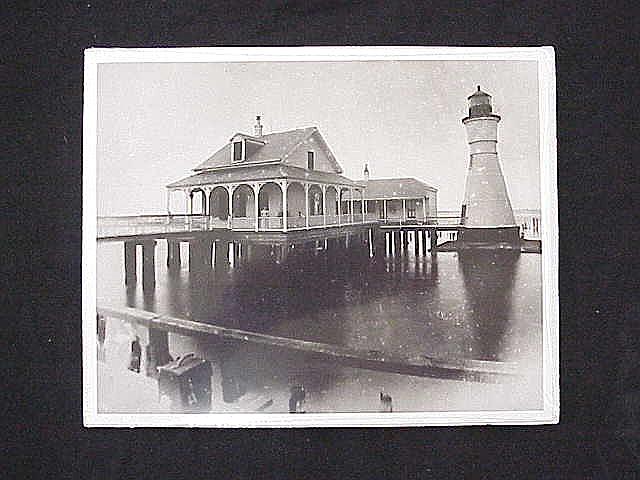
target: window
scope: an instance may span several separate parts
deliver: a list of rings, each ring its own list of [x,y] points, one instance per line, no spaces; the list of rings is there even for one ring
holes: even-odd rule
[[[307,168],[310,170],[313,170],[314,168],[314,157],[315,155],[313,151],[309,151],[308,154]]]
[[[242,159],[242,141],[237,141],[239,142],[233,142],[233,161],[241,161]]]

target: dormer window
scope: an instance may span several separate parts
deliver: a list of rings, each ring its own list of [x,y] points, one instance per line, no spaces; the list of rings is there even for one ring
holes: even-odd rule
[[[238,162],[243,160],[243,141],[234,141],[233,144],[233,160],[234,162]]]
[[[310,170],[314,170],[315,162],[315,154],[313,151],[309,151],[308,153],[307,160],[307,168]]]

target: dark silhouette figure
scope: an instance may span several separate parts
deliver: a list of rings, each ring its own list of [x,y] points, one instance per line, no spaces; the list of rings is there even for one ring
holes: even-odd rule
[[[380,393],[381,411],[384,412],[393,412],[392,400],[391,396],[381,391]]]
[[[106,337],[106,319],[101,315],[97,312],[97,331],[98,353],[98,360],[103,361],[105,360],[105,347],[104,345]]]
[[[103,345],[105,341],[106,337],[106,321],[104,317],[98,313],[97,316],[97,339],[100,345]]]
[[[141,355],[142,351],[140,341],[137,335],[133,341],[132,340],[131,347],[131,354],[130,359],[129,370],[133,371],[140,374]]]
[[[306,395],[305,391],[304,386],[300,385],[296,385],[291,388],[291,395],[289,401],[289,413],[304,413],[303,405]]]

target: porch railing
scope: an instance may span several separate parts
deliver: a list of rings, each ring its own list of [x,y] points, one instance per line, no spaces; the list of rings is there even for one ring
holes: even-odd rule
[[[338,223],[338,215],[327,215],[326,218],[326,225],[337,225]]]
[[[309,217],[309,226],[322,226],[324,223],[324,216],[322,215],[313,215]]]
[[[305,217],[299,216],[288,216],[287,221],[287,225],[289,229],[298,228],[304,228],[306,225],[306,221]]]
[[[255,217],[233,217],[231,223],[232,229],[237,230],[254,230],[256,221]]]
[[[281,230],[283,227],[283,217],[259,217],[259,230]]]

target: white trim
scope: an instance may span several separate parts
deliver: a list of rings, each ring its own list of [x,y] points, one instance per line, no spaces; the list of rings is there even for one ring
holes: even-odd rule
[[[269,165],[282,163],[282,159],[269,159],[271,160],[259,161],[247,161],[241,163],[238,161],[231,165],[226,165],[214,167],[209,167],[202,169],[192,169],[192,171],[197,172],[193,175],[197,175],[220,170],[233,169],[237,168],[250,167],[252,166],[269,164]]]
[[[553,66],[553,47],[441,47],[387,46],[349,46],[347,47],[207,47],[185,48],[90,48],[85,51],[85,62],[91,65],[102,63],[133,63],[156,62],[195,63],[281,61],[311,62],[318,61],[404,60],[486,60],[526,60],[544,62],[548,56]]]
[[[83,134],[83,239],[82,250],[83,278],[82,295],[83,317],[83,417],[85,426],[174,426],[236,427],[387,426],[519,424],[557,423],[559,418],[558,242],[555,63],[553,47],[408,47],[248,47],[113,49],[97,48],[85,50]],[[292,61],[300,62],[335,61],[351,62],[364,60],[433,60],[496,61],[505,60],[536,61],[538,66],[540,131],[541,220],[543,286],[543,408],[539,410],[505,411],[398,412],[391,414],[363,413],[343,413],[291,415],[270,413],[234,414],[106,414],[97,412],[97,357],[95,319],[96,307],[96,191],[97,73],[99,64],[114,63],[167,62],[186,63]],[[232,191],[229,196],[230,207],[229,218],[233,216]]]

